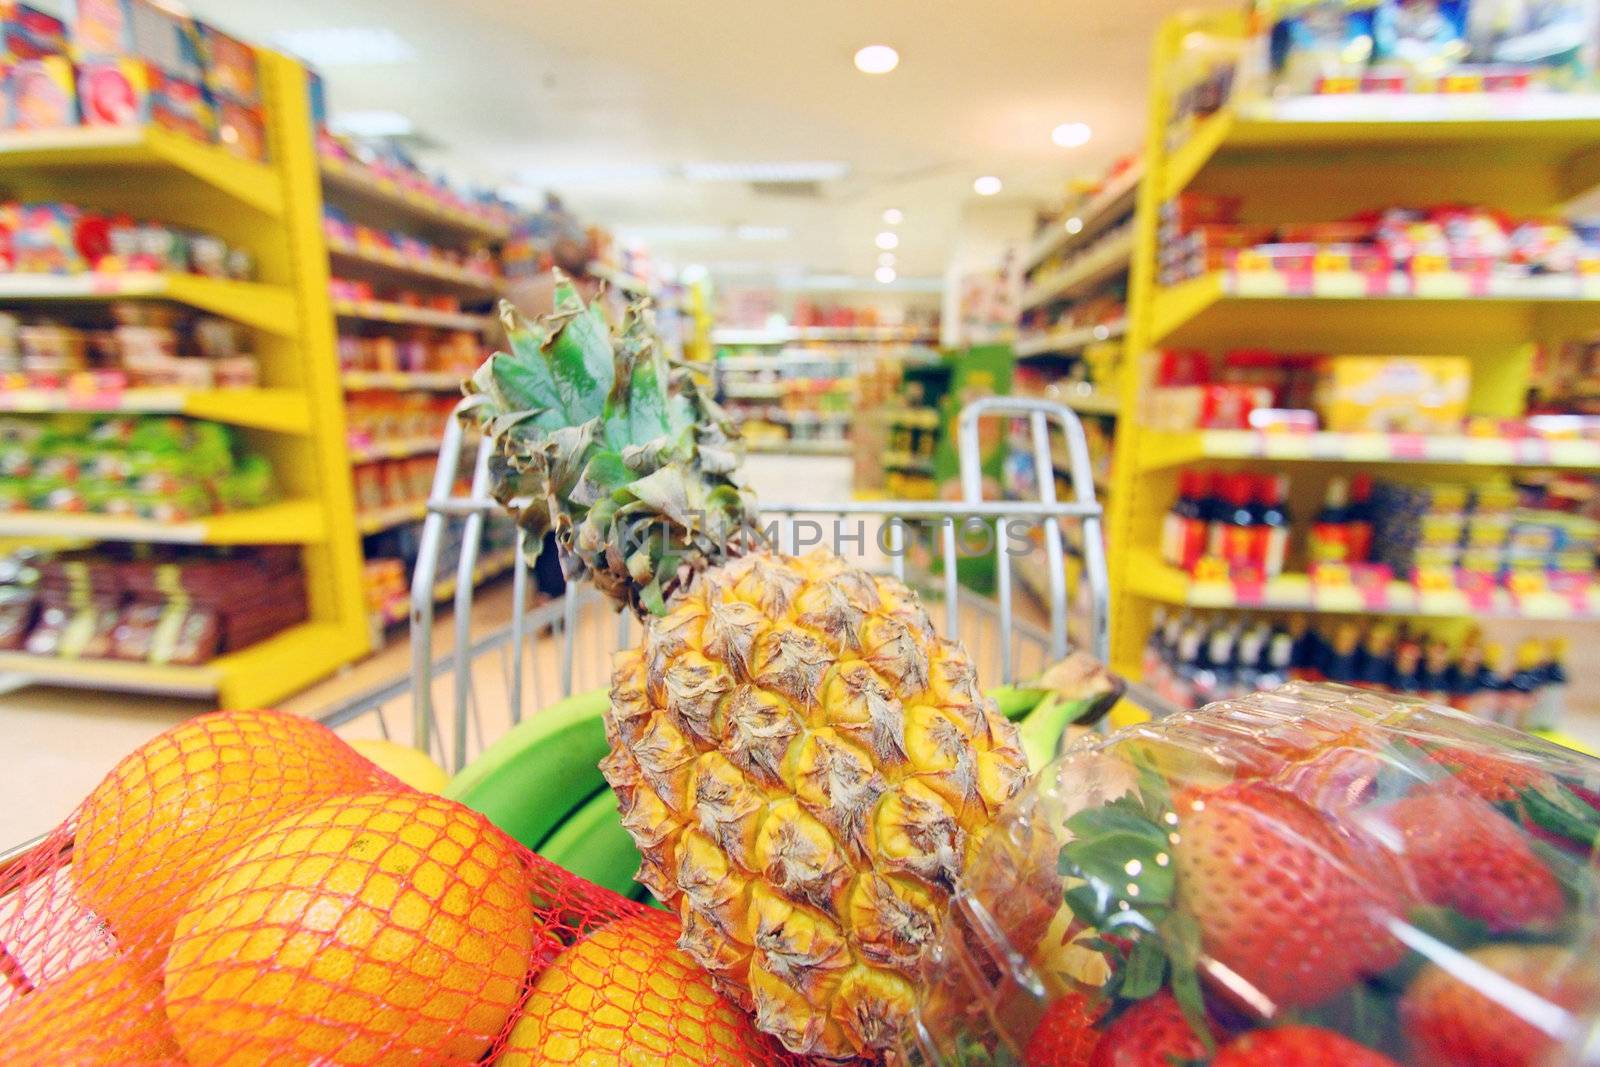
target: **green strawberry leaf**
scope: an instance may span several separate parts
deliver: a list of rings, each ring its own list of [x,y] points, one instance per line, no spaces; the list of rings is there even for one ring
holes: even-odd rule
[[[1198,975],[1198,968],[1201,952],[1201,934],[1197,921],[1184,911],[1174,910],[1163,922],[1159,938],[1170,962],[1170,984],[1174,997],[1191,1028],[1206,1046],[1208,1053],[1214,1053],[1215,1047],[1207,1021],[1203,995]]]
[[[1061,850],[1059,866],[1062,873],[1084,881],[1067,893],[1067,902],[1079,917],[1099,929],[1133,925],[1152,930],[1171,903],[1176,885],[1164,828],[1149,820],[1137,802],[1125,796],[1104,806],[1082,810],[1064,823],[1072,838]]]
[[[1600,847],[1600,813],[1571,795],[1565,788],[1558,785],[1554,796],[1533,787],[1520,791],[1517,805],[1520,809],[1520,813],[1514,808],[1510,814],[1514,821],[1523,822],[1519,814],[1525,814],[1527,819],[1542,829],[1572,842],[1593,855]]]
[[[1137,940],[1124,965],[1118,973],[1119,981],[1117,995],[1130,999],[1142,999],[1152,995],[1161,989],[1166,976],[1167,958],[1157,938],[1142,937]]]

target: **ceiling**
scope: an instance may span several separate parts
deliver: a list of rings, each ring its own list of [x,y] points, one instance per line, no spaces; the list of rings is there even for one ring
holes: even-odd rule
[[[705,265],[723,279],[753,272],[870,275],[879,262],[874,240],[886,207],[903,210],[897,266],[903,278],[941,276],[978,175],[994,174],[1005,182],[999,198],[1041,203],[1060,196],[1071,178],[1094,174],[1141,140],[1153,28],[1181,0],[990,0],[986,3],[918,0],[670,0],[576,3],[450,0],[188,0],[193,12],[241,35],[269,43],[280,30],[389,28],[415,55],[396,63],[323,65],[332,112],[399,111],[439,147],[429,159],[485,183],[534,195],[549,185],[583,217],[646,240],[660,262]],[[809,196],[775,196],[734,181],[690,181],[680,173],[685,164],[842,161],[850,171]],[[899,69],[878,77],[858,73],[851,62],[856,48],[881,41],[900,50]],[[1086,122],[1095,132],[1087,146],[1067,150],[1051,143],[1050,130],[1063,122]]]

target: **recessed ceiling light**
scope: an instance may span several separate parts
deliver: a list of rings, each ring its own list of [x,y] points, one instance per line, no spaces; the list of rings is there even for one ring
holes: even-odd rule
[[[690,162],[684,164],[682,169],[683,177],[692,182],[796,182],[837,180],[846,176],[850,170],[850,164],[842,161],[733,161]]]
[[[1087,124],[1079,122],[1060,124],[1052,130],[1051,139],[1058,146],[1070,148],[1085,145],[1091,138],[1093,132]]]
[[[359,138],[388,138],[409,136],[415,132],[414,124],[408,117],[398,112],[386,110],[361,110],[336,113],[330,116],[328,124],[332,132]]]
[[[854,58],[855,65],[861,72],[869,74],[885,74],[895,69],[899,61],[898,52],[892,47],[881,44],[874,44],[863,47],[856,52]]]
[[[898,235],[889,231],[884,231],[876,235],[875,242],[876,246],[881,250],[889,251],[898,247],[899,241]]]
[[[325,27],[319,28],[279,31],[269,38],[271,43],[318,67],[401,64],[417,60],[417,52],[409,43],[388,27]]]
[[[993,196],[1000,192],[1002,188],[1001,178],[987,174],[976,179],[973,184],[974,191],[981,196]]]
[[[897,278],[897,274],[893,267],[886,266],[880,266],[875,270],[874,275],[875,279],[880,283],[887,284],[894,282]]]
[[[881,252],[878,258],[878,262],[879,266],[892,267],[896,264],[896,257],[894,252]]]
[[[903,220],[904,216],[902,210],[895,208],[889,208],[884,211],[882,215],[883,222],[889,225],[899,225]]]
[[[1073,216],[1064,221],[1064,228],[1068,234],[1078,234],[1083,228],[1083,220],[1077,216]]]

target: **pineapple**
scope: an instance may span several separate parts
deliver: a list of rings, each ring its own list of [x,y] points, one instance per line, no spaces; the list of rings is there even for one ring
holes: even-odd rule
[[[560,283],[556,314],[533,324],[503,309],[512,352],[491,357],[467,388],[477,420],[495,440],[495,494],[537,541],[553,529],[568,579],[590,578],[614,600],[647,618],[643,643],[617,656],[606,728],[612,751],[601,764],[644,860],[638,878],[681,917],[681,947],[711,974],[718,987],[793,1052],[835,1058],[878,1055],[895,1044],[913,1008],[916,976],[977,833],[1026,779],[1026,763],[1015,729],[979,691],[965,651],[937,636],[915,594],[897,581],[868,574],[823,551],[794,559],[768,552],[757,530],[755,502],[736,482],[737,434],[685,369],[666,367],[645,305],[631,307],[614,347],[598,314]]]

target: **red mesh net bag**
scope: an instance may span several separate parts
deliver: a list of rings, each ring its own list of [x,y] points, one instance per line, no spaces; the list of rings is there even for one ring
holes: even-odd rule
[[[708,976],[677,948],[678,919],[587,883],[524,849],[478,814],[452,801],[411,790],[377,769],[322,726],[270,711],[205,715],[164,734],[126,758],[61,827],[0,871],[0,1057],[11,1067],[278,1065],[666,1064],[687,1067],[801,1064],[755,1029],[751,1019],[714,991]]]

